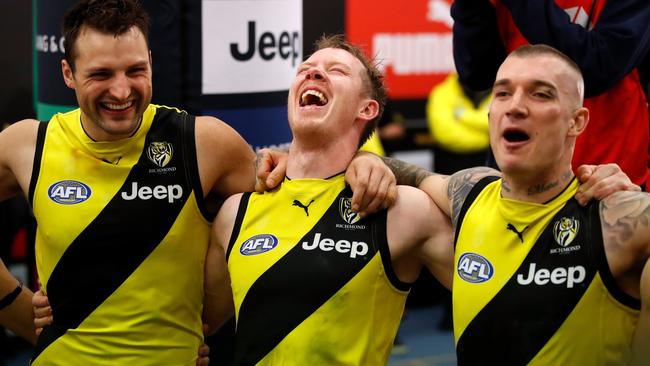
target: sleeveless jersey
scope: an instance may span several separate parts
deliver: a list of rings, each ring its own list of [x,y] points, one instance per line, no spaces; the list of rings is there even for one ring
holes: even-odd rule
[[[243,194],[227,254],[236,312],[235,365],[386,365],[400,321],[409,286],[399,281],[393,271],[386,236],[386,210],[362,219],[351,210],[351,190],[346,189],[343,174],[326,180],[315,179],[285,180],[278,190],[261,194]]]
[[[479,182],[464,203],[457,231],[453,296],[454,331],[459,365],[620,365],[629,360],[632,336],[638,319],[640,302],[618,288],[608,266],[603,243],[598,201],[582,208],[573,198],[579,185],[575,179],[560,195],[543,205],[500,198],[501,180],[489,183],[493,176]]]
[[[56,116],[40,125],[29,196],[38,224],[36,239],[36,259],[39,277],[53,310],[53,324],[45,328],[38,341],[32,365],[194,365],[202,338],[203,268],[210,226],[209,217],[205,209],[196,160],[193,117],[176,109],[151,105],[145,111],[141,125],[132,137],[113,142],[95,142],[86,135],[81,126],[79,109]]]

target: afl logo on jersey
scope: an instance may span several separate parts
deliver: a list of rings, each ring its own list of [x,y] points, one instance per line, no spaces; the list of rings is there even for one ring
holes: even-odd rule
[[[356,223],[361,219],[360,215],[352,210],[351,198],[341,197],[339,204],[339,212],[344,221],[351,225]]]
[[[569,218],[563,217],[554,223],[553,229],[553,233],[556,243],[562,247],[566,247],[573,242],[577,235],[579,229],[580,223],[573,217]]]
[[[457,274],[464,280],[471,283],[480,283],[485,282],[492,278],[494,273],[494,269],[491,263],[484,257],[478,254],[468,252],[461,255],[458,261]]]
[[[153,163],[162,168],[169,164],[172,158],[173,154],[173,147],[171,143],[165,142],[151,142],[147,150],[147,156]]]
[[[269,251],[273,249],[277,246],[279,241],[274,235],[268,234],[260,234],[252,237],[244,241],[240,248],[240,253],[247,256],[255,255],[264,253]]]
[[[87,200],[91,195],[91,190],[89,186],[81,182],[73,180],[65,180],[52,184],[48,189],[48,195],[50,199],[59,204],[70,205],[80,203]]]

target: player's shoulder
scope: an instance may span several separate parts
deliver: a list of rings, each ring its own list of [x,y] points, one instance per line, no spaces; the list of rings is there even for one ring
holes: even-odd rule
[[[37,132],[40,121],[33,119],[25,119],[16,122],[6,127],[3,132],[13,136],[27,136],[31,134],[35,134]]]
[[[7,147],[20,145],[22,147],[30,146],[35,144],[37,133],[38,135],[38,128],[41,122],[34,119],[24,119],[10,125],[0,133],[0,141],[2,145]]]
[[[389,219],[394,216],[397,220],[411,223],[415,225],[425,224],[437,217],[443,215],[439,208],[435,204],[429,195],[417,188],[409,186],[398,185],[396,200],[393,206],[389,207]]]

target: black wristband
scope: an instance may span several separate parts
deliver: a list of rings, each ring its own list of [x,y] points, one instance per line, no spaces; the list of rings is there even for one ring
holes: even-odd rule
[[[12,304],[13,302],[18,296],[22,290],[22,284],[19,284],[13,291],[6,295],[1,299],[0,300],[0,310],[1,310],[8,306]]]

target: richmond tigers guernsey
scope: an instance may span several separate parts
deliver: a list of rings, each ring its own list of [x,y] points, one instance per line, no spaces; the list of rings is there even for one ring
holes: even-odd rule
[[[491,177],[479,181],[464,203],[457,231],[453,296],[454,331],[459,365],[620,365],[629,360],[632,335],[638,319],[640,302],[618,288],[608,267],[603,244],[598,201],[582,208],[573,198],[579,186],[576,179],[558,196],[544,205],[501,198],[501,181]]]
[[[40,280],[52,306],[55,321],[39,337],[32,365],[194,365],[202,338],[203,265],[209,236],[209,216],[205,210],[198,173],[194,137],[194,117],[175,109],[151,105],[146,110],[140,127],[132,137],[114,142],[95,142],[86,135],[81,126],[79,110],[57,115],[40,126],[29,196],[37,219],[36,258]]]
[[[326,180],[315,179],[285,180],[278,190],[261,194],[243,194],[227,255],[237,317],[235,365],[386,365],[397,331],[409,286],[399,281],[393,272],[386,237],[386,210],[362,219],[350,210],[351,191],[346,189],[343,174]]]

